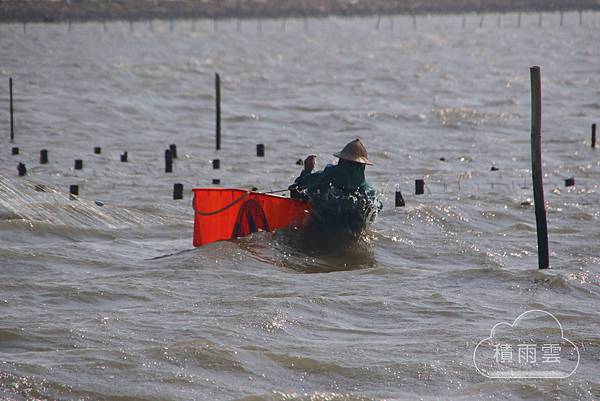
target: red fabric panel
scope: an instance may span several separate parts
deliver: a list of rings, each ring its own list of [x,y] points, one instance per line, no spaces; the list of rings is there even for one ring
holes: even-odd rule
[[[195,213],[193,245],[197,247],[212,242],[248,235],[259,230],[271,231],[291,226],[303,227],[307,221],[310,209],[310,203],[278,196],[250,192],[238,189],[204,188],[193,189],[194,195],[194,207]]]

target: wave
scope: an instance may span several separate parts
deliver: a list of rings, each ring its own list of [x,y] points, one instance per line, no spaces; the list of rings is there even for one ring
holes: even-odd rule
[[[1,214],[5,219],[17,216],[28,221],[34,221],[54,225],[83,228],[105,228],[116,229],[134,226],[151,225],[162,225],[173,221],[172,218],[146,213],[133,209],[107,205],[97,202],[88,201],[55,189],[46,185],[34,183],[27,180],[11,180],[0,174],[0,207],[4,208]]]

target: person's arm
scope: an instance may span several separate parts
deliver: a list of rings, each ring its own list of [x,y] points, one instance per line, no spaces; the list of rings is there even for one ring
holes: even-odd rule
[[[315,166],[316,155],[309,155],[304,161],[304,168],[300,174],[300,175],[288,189],[290,190],[290,197],[294,199],[307,199],[307,196],[303,193],[298,190],[301,189],[306,188],[305,180],[311,176]]]

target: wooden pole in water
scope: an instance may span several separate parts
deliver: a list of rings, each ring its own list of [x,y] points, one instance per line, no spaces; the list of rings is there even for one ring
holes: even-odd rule
[[[591,141],[591,146],[592,148],[596,148],[596,123],[592,124]]]
[[[14,143],[14,128],[13,107],[13,82],[12,78],[9,78],[9,89],[10,109],[10,141]]]
[[[532,114],[531,125],[531,145],[532,167],[532,173],[534,200],[537,230],[538,254],[538,261],[539,269],[545,269],[549,268],[549,262],[548,239],[546,214],[543,187],[542,162],[541,133],[541,117],[542,113],[541,96],[541,75],[539,66],[530,67],[531,83]]]
[[[563,22],[564,14],[562,10],[560,13],[560,26],[563,26]]]
[[[183,184],[179,183],[175,183],[173,187],[173,198],[174,200],[178,200],[183,199]]]
[[[419,179],[415,180],[415,193],[416,195],[420,195],[424,194],[424,180],[422,179]]]
[[[166,149],[165,152],[165,173],[172,173],[173,169],[173,160],[171,151],[168,149]]]
[[[215,74],[216,108],[216,150],[221,150],[221,107],[220,84],[220,77],[218,73]]]

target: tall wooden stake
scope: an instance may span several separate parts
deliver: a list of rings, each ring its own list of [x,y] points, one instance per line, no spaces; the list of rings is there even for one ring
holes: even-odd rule
[[[220,84],[220,77],[217,72],[215,75],[215,80],[216,102],[216,150],[221,150],[221,107]]]
[[[13,82],[12,78],[9,78],[9,88],[10,108],[10,139],[12,143],[14,140],[14,129],[13,108]]]
[[[541,137],[541,117],[542,113],[541,98],[541,76],[539,66],[530,67],[531,83],[532,113],[531,134],[532,174],[535,211],[537,230],[538,254],[538,261],[539,269],[545,269],[549,268],[549,262],[548,239],[546,214],[543,187],[542,160]]]

